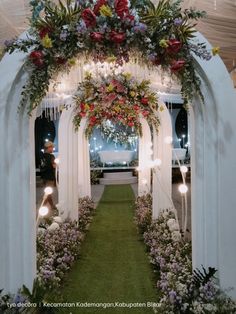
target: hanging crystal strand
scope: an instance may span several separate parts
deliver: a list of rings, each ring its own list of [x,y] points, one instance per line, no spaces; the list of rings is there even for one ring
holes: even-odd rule
[[[214,0],[214,9],[216,12],[217,8],[217,0]]]

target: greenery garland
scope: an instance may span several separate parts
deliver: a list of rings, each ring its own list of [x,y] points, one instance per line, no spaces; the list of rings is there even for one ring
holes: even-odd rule
[[[79,84],[77,93],[74,98],[76,103],[75,112],[74,123],[77,129],[79,127],[83,117],[85,117],[89,120],[85,132],[88,138],[90,137],[95,127],[100,127],[105,121],[109,120],[116,124],[134,129],[137,134],[142,136],[142,128],[140,120],[140,117],[145,117],[151,127],[152,125],[158,132],[159,121],[157,114],[158,105],[156,94],[150,90],[150,82],[146,80],[139,82],[133,77],[129,73],[125,73],[117,75],[111,75],[97,79],[93,78],[91,74],[88,73],[84,81]]]
[[[57,6],[53,1],[45,0],[31,0],[32,16],[30,20],[30,29],[28,38],[7,41],[5,51],[11,53],[17,49],[29,53],[26,60],[27,68],[29,72],[29,78],[22,92],[21,105],[29,104],[28,109],[29,113],[40,104],[42,99],[47,93],[51,79],[55,79],[60,71],[69,70],[75,63],[78,58],[86,57],[101,62],[108,60],[120,64],[129,61],[131,57],[151,67],[161,66],[164,70],[168,70],[172,75],[178,79],[182,87],[182,93],[185,103],[191,100],[196,91],[201,97],[200,81],[195,72],[192,53],[206,60],[211,59],[211,53],[207,51],[204,43],[193,44],[189,42],[194,36],[195,21],[205,16],[205,12],[189,9],[181,10],[181,0],[172,1],[168,0],[160,0],[156,6],[149,0],[101,0],[93,1],[83,0],[77,1],[67,0],[64,5],[60,0]]]

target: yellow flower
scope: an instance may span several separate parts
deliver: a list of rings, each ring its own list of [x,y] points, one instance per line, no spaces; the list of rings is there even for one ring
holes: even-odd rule
[[[99,11],[102,16],[112,17],[112,12],[111,8],[107,5],[103,5],[101,6]]]
[[[52,41],[49,37],[48,34],[46,34],[41,41],[41,42],[43,46],[43,47],[48,48],[52,48]]]
[[[120,111],[120,106],[118,105],[117,104],[114,108],[115,111],[118,112]]]
[[[112,62],[116,61],[117,58],[115,56],[111,56],[109,57],[105,60],[109,63],[113,63]]]
[[[90,107],[88,104],[85,104],[85,111],[89,111]]]
[[[163,48],[167,48],[168,46],[168,41],[164,39],[161,39],[159,42],[159,46]]]
[[[160,112],[164,111],[165,109],[163,105],[162,104],[159,108]]]
[[[220,50],[220,47],[214,47],[213,46],[212,51],[213,56],[218,55]]]
[[[111,84],[110,83],[108,87],[107,85],[106,91],[107,89],[107,92],[112,92],[114,90],[114,86]]]
[[[130,91],[130,95],[131,97],[135,97],[136,93],[134,91]]]
[[[73,66],[74,65],[76,64],[76,58],[70,58],[68,61],[69,65]]]
[[[132,76],[130,73],[123,73],[123,76],[128,80],[130,80]]]

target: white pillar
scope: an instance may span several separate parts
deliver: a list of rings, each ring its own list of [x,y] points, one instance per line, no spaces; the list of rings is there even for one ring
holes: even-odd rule
[[[159,214],[162,210],[167,209],[173,208],[172,195],[172,145],[165,142],[167,137],[172,137],[172,131],[171,118],[168,109],[164,103],[159,105],[164,110],[158,110],[157,115],[159,117],[160,123],[158,134],[154,130],[153,138],[153,142],[154,160],[158,158],[162,162],[159,168],[157,166],[153,172],[153,219],[157,218]]]
[[[73,124],[73,115],[74,109],[70,108],[69,110],[64,110],[61,115],[59,123],[59,157],[60,161],[59,166],[59,205],[63,211],[63,218],[69,218],[73,220],[77,220],[78,218],[78,165],[78,136]]]
[[[152,159],[152,155],[149,154],[150,150],[152,150],[152,146],[151,133],[150,128],[146,120],[142,117],[141,116],[140,121],[140,122],[142,126],[142,131],[143,133],[142,137],[139,137],[139,162],[138,183],[138,195],[140,196],[150,192],[151,190],[151,177],[150,162]]]
[[[22,88],[26,81],[27,77],[22,68],[22,61],[24,54],[15,52],[12,56],[5,55],[0,64],[0,73],[3,78],[0,85],[0,137],[1,141],[0,158],[0,237],[0,287],[4,288],[5,292],[15,293],[24,283],[30,290],[32,287],[33,280],[36,275],[36,231],[35,222],[36,218],[35,177],[34,150],[34,118],[29,118],[26,113],[18,113],[17,110],[21,96]]]
[[[80,125],[78,133],[78,183],[78,187],[79,197],[83,197],[87,196],[91,197],[91,191],[90,172],[90,163],[89,146],[89,142],[85,135],[85,130],[87,122],[87,119],[83,118]]]

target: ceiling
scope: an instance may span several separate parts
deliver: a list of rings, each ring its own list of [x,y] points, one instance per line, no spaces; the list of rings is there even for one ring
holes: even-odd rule
[[[193,7],[198,9],[207,11],[207,17],[198,23],[197,29],[206,37],[213,46],[220,46],[220,55],[228,69],[232,73],[232,77],[236,75],[236,71],[232,71],[236,65],[236,0],[183,0],[183,7]],[[0,45],[2,45],[6,39],[10,39],[22,33],[27,27],[27,17],[30,17],[29,1],[25,0],[0,0]]]

